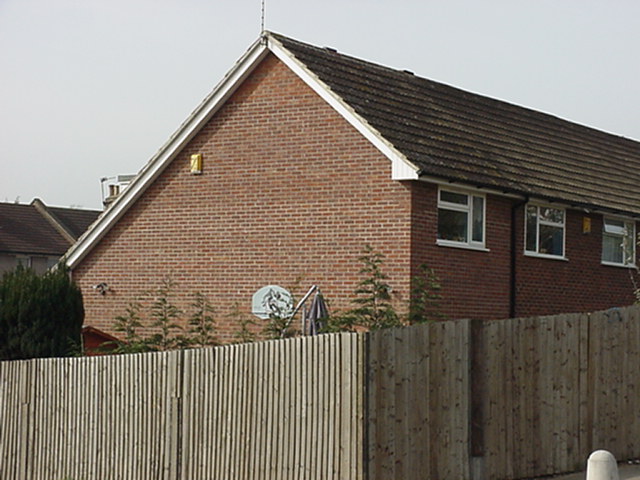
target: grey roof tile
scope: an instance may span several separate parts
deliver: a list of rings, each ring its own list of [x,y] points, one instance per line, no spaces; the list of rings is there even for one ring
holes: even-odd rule
[[[32,204],[0,203],[0,252],[24,254],[63,255],[71,244],[60,234],[49,220]],[[99,211],[74,209],[54,207],[47,207],[50,211],[54,211],[56,218],[69,230],[75,234],[84,226],[76,238],[94,221],[101,212]]]
[[[315,47],[277,34],[271,34],[291,53],[426,175],[580,206],[640,215],[640,143],[526,108],[466,91],[407,73],[361,60],[324,48]]]

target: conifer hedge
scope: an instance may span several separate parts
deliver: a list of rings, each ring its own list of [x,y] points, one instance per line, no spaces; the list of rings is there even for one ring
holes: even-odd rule
[[[4,273],[0,282],[0,360],[71,356],[81,351],[81,329],[84,318],[84,309],[80,290],[70,279],[67,268],[61,267],[39,276],[33,270],[20,265],[15,270]]]

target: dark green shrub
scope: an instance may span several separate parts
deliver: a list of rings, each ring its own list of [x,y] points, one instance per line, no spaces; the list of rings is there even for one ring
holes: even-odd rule
[[[84,317],[84,309],[80,290],[70,279],[68,270],[62,266],[39,277],[33,270],[20,266],[13,271],[4,273],[0,282],[0,360],[70,356],[76,354],[81,348],[81,330]]]

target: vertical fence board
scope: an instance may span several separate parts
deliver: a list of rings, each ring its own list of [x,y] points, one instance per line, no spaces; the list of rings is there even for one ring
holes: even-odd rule
[[[367,475],[370,479],[375,479],[375,465],[378,460],[376,453],[377,451],[377,436],[380,429],[378,423],[380,421],[379,412],[379,406],[375,392],[380,372],[380,367],[379,358],[375,353],[377,349],[377,343],[380,337],[375,335],[367,335],[366,349],[367,365],[365,372],[366,385],[365,394],[367,395],[366,400],[367,415],[365,428],[366,432],[365,436],[366,442],[365,447],[366,451],[365,460]]]
[[[338,337],[339,341],[340,357],[341,361],[338,367],[342,367],[337,372],[337,383],[340,387],[340,400],[338,405],[337,405],[340,417],[337,440],[338,459],[336,463],[337,467],[338,478],[341,476],[351,476],[354,472],[350,470],[349,460],[357,458],[357,452],[353,450],[352,438],[356,438],[356,433],[353,428],[352,417],[358,415],[357,409],[353,409],[354,394],[349,398],[348,392],[355,392],[353,374],[357,369],[356,357],[353,355],[354,351],[355,341],[359,337],[355,336],[344,336]]]
[[[229,412],[227,416],[227,432],[229,444],[229,462],[228,475],[235,478],[239,477],[240,454],[239,456],[240,441],[236,441],[241,438],[238,433],[238,428],[241,420],[239,414],[241,407],[241,386],[242,382],[241,369],[242,364],[241,349],[240,345],[231,345],[229,352],[231,359],[229,374],[229,384],[227,401],[229,405]]]
[[[316,381],[315,373],[317,365],[316,353],[318,341],[307,337],[304,341],[307,352],[306,358],[307,362],[304,372],[304,380],[303,384],[304,394],[304,412],[303,417],[305,430],[304,431],[303,442],[307,445],[318,444],[317,433],[314,427],[315,420],[316,404],[314,396],[314,385]],[[313,448],[306,448],[302,455],[302,478],[312,478]]]
[[[527,391],[526,384],[522,383],[523,374],[529,370],[530,366],[530,351],[529,344],[531,337],[529,333],[529,323],[525,320],[524,322],[512,324],[513,346],[513,353],[512,351],[513,364],[512,368],[513,374],[513,381],[512,385],[514,406],[513,409],[513,434],[512,432],[514,470],[519,471],[529,472],[531,467],[531,453],[529,448],[530,442],[524,441],[523,434],[526,430],[527,422],[530,409],[530,402],[527,401],[531,396]]]
[[[624,417],[630,420],[625,423],[627,427],[627,439],[628,443],[627,458],[633,458],[640,450],[640,412],[640,385],[637,379],[640,368],[640,313],[638,309],[626,309],[628,332],[626,336],[628,342],[626,347],[627,357],[627,369],[624,377],[624,381],[628,388],[627,395],[628,401],[627,412]]]
[[[390,360],[393,354],[391,350],[394,344],[388,340],[391,330],[375,332],[371,334],[371,342],[370,357],[374,366],[373,358],[377,359],[370,386],[370,405],[371,411],[375,411],[375,426],[370,432],[370,440],[373,444],[373,450],[370,457],[371,461],[369,473],[371,478],[393,478],[393,444],[394,432],[388,423],[393,421],[393,412],[390,406],[391,398],[389,391],[389,384],[393,374],[390,369]]]
[[[504,445],[502,441],[501,429],[503,409],[502,396],[501,374],[504,363],[502,346],[500,342],[500,322],[494,322],[488,322],[483,330],[485,335],[486,355],[485,359],[486,391],[484,413],[485,411],[485,438],[484,442],[485,448],[486,468],[487,472],[504,472],[503,457]],[[490,478],[500,478],[491,476]]]
[[[583,314],[578,317],[578,328],[579,368],[578,372],[579,380],[578,430],[579,442],[578,452],[576,452],[576,461],[586,458],[592,450],[591,435],[591,429],[589,393],[589,364],[590,360],[589,345],[589,338],[590,314]]]

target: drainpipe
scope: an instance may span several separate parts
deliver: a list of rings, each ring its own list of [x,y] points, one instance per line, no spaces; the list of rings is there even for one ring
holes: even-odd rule
[[[511,210],[511,223],[510,268],[510,287],[509,310],[509,318],[515,318],[516,314],[516,262],[517,258],[516,249],[517,238],[516,225],[516,211],[522,206],[529,202],[529,198],[527,195],[523,200],[512,205]],[[523,232],[524,230],[524,223],[523,225]]]

